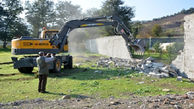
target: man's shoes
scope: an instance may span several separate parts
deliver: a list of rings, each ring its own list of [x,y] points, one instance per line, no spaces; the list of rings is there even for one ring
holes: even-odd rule
[[[38,90],[39,93],[49,93],[46,91]]]
[[[39,91],[42,93],[49,93],[46,91]]]

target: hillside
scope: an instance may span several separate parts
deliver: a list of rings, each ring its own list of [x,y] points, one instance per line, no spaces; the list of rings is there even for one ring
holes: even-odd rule
[[[156,25],[156,24],[161,26],[162,27],[162,31],[163,31],[161,35],[162,36],[166,36],[170,37],[179,36],[179,37],[183,36],[184,32],[183,34],[184,30],[183,25],[184,21],[184,17],[187,15],[194,13],[194,8],[191,8],[187,10],[183,10],[180,12],[176,13],[173,15],[163,17],[155,19],[154,19],[151,21],[146,21],[142,22],[142,23],[139,34],[138,33],[138,37],[148,37],[152,36],[151,33],[151,31],[154,25]]]

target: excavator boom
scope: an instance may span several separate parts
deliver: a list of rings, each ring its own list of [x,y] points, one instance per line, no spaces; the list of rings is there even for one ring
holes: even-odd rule
[[[109,25],[114,27],[116,31],[116,33],[122,35],[122,36],[124,39],[129,52],[130,52],[130,47],[134,49],[135,51],[143,53],[144,51],[144,49],[132,35],[130,31],[118,17],[114,16],[109,16],[111,17],[104,17],[90,18],[86,18],[79,20],[72,20],[68,22],[65,23],[65,24],[59,32],[59,33],[55,35],[50,39],[50,43],[53,45],[57,46],[62,53],[63,49],[63,48],[66,42],[68,37],[68,33],[72,31],[73,29],[80,28],[96,27],[105,26],[109,26]]]

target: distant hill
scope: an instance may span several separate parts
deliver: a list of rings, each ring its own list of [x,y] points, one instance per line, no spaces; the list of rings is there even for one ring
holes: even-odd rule
[[[163,17],[155,19],[154,19],[151,21],[144,21],[140,23],[142,24],[139,32],[139,33],[137,37],[152,37],[151,32],[153,26],[156,25],[156,24],[161,26],[163,31],[161,35],[161,36],[166,37],[164,36],[171,37],[178,36],[180,37],[184,35],[184,27],[183,29],[184,18],[186,15],[194,13],[194,8],[191,8],[187,10],[183,10],[180,12],[176,13],[173,15]]]

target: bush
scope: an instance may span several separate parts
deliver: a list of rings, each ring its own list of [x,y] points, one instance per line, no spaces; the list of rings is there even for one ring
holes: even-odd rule
[[[177,52],[175,45],[174,43],[173,45],[167,46],[166,52],[167,50],[168,61],[170,65],[171,61],[172,63],[173,57]]]
[[[161,53],[162,49],[160,48],[160,44],[161,43],[157,42],[153,45],[153,47],[156,53]]]
[[[156,24],[152,27],[151,34],[155,37],[159,37],[161,35],[162,31],[162,27],[160,25]]]
[[[177,43],[177,41],[174,45],[175,49],[176,54],[177,53],[181,50],[183,50],[184,46],[184,42],[180,43],[181,42]]]

